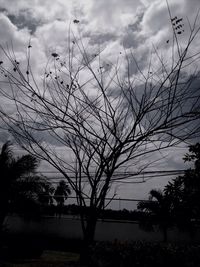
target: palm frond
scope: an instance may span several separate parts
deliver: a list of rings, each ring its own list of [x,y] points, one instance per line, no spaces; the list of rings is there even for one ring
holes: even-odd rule
[[[161,190],[153,189],[152,189],[149,194],[150,196],[149,195],[149,200],[151,200],[155,199],[155,200],[160,202],[161,201],[162,201],[164,197],[162,191]]]
[[[13,174],[13,178],[19,178],[30,173],[33,173],[36,169],[38,167],[38,163],[39,163],[37,159],[31,155],[25,155],[15,160],[14,159],[11,170]]]
[[[154,214],[158,212],[159,208],[159,203],[156,201],[140,201],[137,206],[138,209],[142,211],[149,212],[147,213],[152,213]]]
[[[12,148],[11,150],[11,145],[12,145],[10,141],[8,141],[4,144],[3,145],[1,150],[0,159],[0,168],[4,168],[7,167],[7,169],[12,162],[14,160],[13,155]]]

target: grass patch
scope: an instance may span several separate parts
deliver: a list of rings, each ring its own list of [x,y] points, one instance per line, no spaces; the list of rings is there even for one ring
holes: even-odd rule
[[[80,257],[78,253],[67,252],[59,251],[51,251],[48,250],[44,251],[40,258],[41,258],[42,261],[47,261],[52,262],[56,261],[57,262],[68,262],[75,263],[79,262],[79,259]]]
[[[6,262],[4,261],[0,262],[0,266],[3,267],[68,267],[79,266],[79,254],[75,253],[59,251],[53,251],[45,250],[42,254],[40,258],[34,259],[26,259],[22,260],[22,259],[15,260],[15,262]]]

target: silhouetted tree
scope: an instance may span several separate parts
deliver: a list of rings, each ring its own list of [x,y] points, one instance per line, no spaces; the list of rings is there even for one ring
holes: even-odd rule
[[[163,232],[163,239],[165,243],[167,240],[167,231],[169,227],[170,227],[172,223],[171,216],[171,199],[166,196],[161,190],[151,190],[150,192],[149,201],[140,201],[138,204],[137,208],[142,211],[145,211],[149,216],[145,218],[146,220],[147,221],[143,221],[143,227],[145,223],[147,227],[150,226],[149,230],[150,229],[152,230],[154,229],[150,227],[157,224]]]
[[[2,147],[0,155],[0,184],[1,182],[0,191],[0,227],[2,227],[5,218],[9,210],[9,207],[14,207],[15,211],[27,211],[30,207],[34,208],[36,204],[40,204],[40,196],[43,191],[51,187],[50,185],[44,177],[42,178],[36,175],[35,171],[38,166],[38,160],[34,156],[30,155],[26,155],[16,158],[14,157],[10,142],[6,142]],[[28,212],[34,212],[32,209]]]
[[[138,209],[147,212],[150,216],[143,218],[142,222],[142,226],[149,226],[159,224],[163,231],[165,241],[167,238],[167,228],[172,225],[176,224],[180,229],[189,230],[193,235],[194,227],[194,222],[200,219],[200,145],[199,143],[189,146],[189,153],[185,154],[184,161],[194,161],[194,168],[190,168],[185,171],[184,175],[177,177],[171,181],[168,182],[163,191],[151,190],[150,193],[150,201],[143,201],[138,203]],[[146,229],[154,230],[150,227]],[[156,199],[156,202],[151,200]]]
[[[40,184],[40,188],[37,193],[38,197],[38,199],[39,203],[45,206],[52,205],[53,203],[53,197],[55,189],[50,182],[48,182],[46,178],[41,176],[38,176],[39,180],[38,183]],[[35,177],[34,178],[35,180]]]
[[[177,222],[179,226],[184,226],[191,227],[191,221],[198,219],[200,219],[200,144],[198,143],[189,147],[189,153],[186,154],[184,158],[185,161],[194,161],[194,168],[190,168],[184,172],[184,175],[178,177],[169,182],[166,186],[164,190],[166,196],[170,198],[172,202],[172,207],[173,215]]]
[[[64,180],[61,180],[57,186],[54,193],[54,199],[56,200],[58,209],[59,216],[61,216],[62,211],[62,207],[64,206],[65,199],[66,200],[71,193],[71,191],[69,187]]]
[[[6,58],[0,66],[0,74],[2,78],[0,92],[4,99],[16,106],[16,113],[6,112],[4,104],[0,108],[1,118],[3,122],[20,145],[30,153],[36,155],[39,159],[47,161],[63,175],[76,195],[81,214],[81,223],[86,244],[91,243],[94,239],[96,225],[99,213],[105,206],[105,199],[116,177],[117,172],[121,171],[120,179],[126,178],[122,171],[135,165],[135,172],[139,173],[156,160],[152,155],[157,152],[177,145],[187,139],[199,134],[200,106],[199,102],[200,92],[199,87],[195,88],[196,75],[185,75],[198,55],[190,54],[190,48],[199,31],[195,20],[194,24],[189,26],[191,31],[184,46],[180,45],[177,33],[174,29],[172,33],[173,45],[170,58],[164,61],[155,47],[147,72],[141,70],[134,56],[132,51],[119,52],[118,65],[103,58],[103,51],[95,53],[87,50],[80,39],[74,36],[69,36],[67,55],[52,54],[43,74],[43,82],[35,76],[30,55],[31,45],[27,47],[28,64],[23,65],[16,57],[14,51],[7,51],[2,48]],[[66,154],[71,154],[71,162],[55,149],[48,140],[53,140],[53,143],[66,148]],[[130,68],[134,61],[136,72],[135,76],[131,74]],[[126,65],[126,72],[119,67],[123,65],[120,60]],[[89,212],[84,214],[82,207],[88,207]],[[155,61],[159,65],[152,65]]]

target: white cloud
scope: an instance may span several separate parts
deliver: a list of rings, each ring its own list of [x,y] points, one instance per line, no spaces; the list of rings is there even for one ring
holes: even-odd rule
[[[56,20],[46,24],[45,24],[39,27],[38,28],[35,33],[35,36],[44,47],[53,48],[51,49],[58,52],[59,48],[63,48],[66,47],[67,42],[68,28],[67,24],[65,22]]]

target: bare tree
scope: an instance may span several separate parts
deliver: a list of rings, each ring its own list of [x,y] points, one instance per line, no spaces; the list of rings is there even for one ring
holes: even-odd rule
[[[67,55],[64,57],[56,53],[52,53],[42,78],[36,77],[31,67],[30,44],[27,49],[27,65],[23,65],[16,57],[13,49],[2,49],[10,66],[6,68],[6,62],[1,62],[0,69],[2,78],[0,91],[2,99],[1,111],[2,127],[8,128],[10,132],[24,149],[41,159],[47,161],[63,175],[76,194],[78,205],[89,208],[86,216],[83,208],[80,215],[85,242],[90,243],[94,238],[96,224],[99,212],[106,206],[105,199],[118,172],[124,173],[130,166],[134,166],[136,172],[140,172],[155,160],[153,154],[177,145],[194,136],[198,136],[199,132],[200,107],[199,103],[200,91],[196,84],[197,72],[190,75],[187,70],[198,60],[199,51],[194,52],[189,49],[200,31],[196,24],[197,20],[190,27],[190,33],[185,45],[179,45],[179,34],[173,26],[174,18],[170,17],[172,24],[172,43],[171,58],[162,59],[157,49],[155,48],[146,71],[141,70],[132,52],[128,51],[123,51],[123,57],[126,61],[126,73],[121,72],[120,65],[120,58],[117,64],[101,59],[103,51],[94,54],[86,51],[82,42],[71,35]],[[70,160],[66,158],[56,150],[55,146],[65,148],[65,155],[70,153]],[[8,104],[13,104],[16,112],[7,112],[4,100]],[[133,76],[130,71],[132,62],[136,63],[137,73]],[[156,66],[152,63],[156,59]]]

